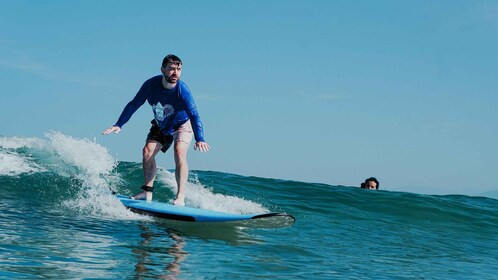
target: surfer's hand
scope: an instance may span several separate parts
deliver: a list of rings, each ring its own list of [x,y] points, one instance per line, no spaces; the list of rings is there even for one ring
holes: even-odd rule
[[[121,130],[121,128],[117,126],[112,126],[112,127],[102,132],[103,135],[107,135],[113,132],[116,134],[120,132]]]
[[[199,150],[201,152],[208,152],[210,148],[210,146],[205,142],[196,142],[194,146],[194,150]]]

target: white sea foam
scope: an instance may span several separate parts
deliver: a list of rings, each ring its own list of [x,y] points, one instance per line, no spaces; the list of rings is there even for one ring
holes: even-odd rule
[[[59,132],[51,132],[46,134],[46,137],[50,139],[50,144],[52,148],[61,160],[70,166],[75,167],[76,173],[70,175],[80,180],[82,187],[78,196],[65,202],[64,205],[70,208],[84,213],[88,215],[101,216],[109,218],[134,219],[143,219],[143,217],[125,210],[125,207],[115,198],[109,192],[111,181],[119,181],[118,175],[112,172],[117,163],[109,153],[107,149],[94,141],[86,139],[80,139],[65,135]]]
[[[187,182],[186,187],[186,205],[192,207],[223,212],[244,214],[257,213],[266,213],[270,211],[259,204],[235,196],[225,195],[213,192],[213,190],[201,184],[198,180],[196,180]],[[157,180],[159,180],[169,188],[176,194],[177,187],[174,173],[172,173],[163,169],[158,169],[158,176]]]
[[[86,214],[114,218],[131,219],[143,217],[127,211],[119,201],[108,193],[113,184],[119,183],[121,179],[117,173],[113,172],[117,162],[109,153],[107,149],[96,142],[85,138],[81,139],[75,138],[56,131],[45,133],[46,139],[15,137],[0,137],[0,147],[8,150],[0,150],[0,174],[12,175],[30,172],[37,172],[49,170],[63,176],[68,176],[78,179],[82,184],[77,197],[66,201],[62,204],[69,208]],[[191,181],[186,184],[186,202],[188,206],[211,210],[235,213],[264,213],[269,211],[257,203],[233,196],[214,193],[213,190],[203,185],[197,180]],[[174,174],[158,167],[158,179],[174,192],[176,194],[176,182]],[[30,158],[12,151],[21,148],[27,148],[37,156],[38,165]]]
[[[101,188],[87,188],[82,191],[77,198],[68,200],[64,202],[64,206],[77,211],[91,216],[116,219],[133,220],[135,219],[146,220],[150,218],[140,215],[139,215],[127,210],[121,202],[107,191],[105,191]]]
[[[45,141],[42,140],[38,138],[20,137],[14,136],[12,137],[0,136],[0,147],[7,149],[17,149],[25,147],[30,148],[39,148],[45,145]]]
[[[53,148],[63,161],[78,168],[84,176],[97,177],[108,174],[112,171],[116,164],[116,162],[108,152],[108,150],[94,141],[93,142],[87,139],[79,139],[68,136],[58,132],[51,132],[45,134],[51,141],[52,148]]]
[[[30,159],[11,151],[0,151],[0,175],[16,176],[24,173],[28,173],[44,171],[44,168],[33,162]]]
[[[25,173],[48,171],[56,173],[61,176],[76,178],[82,185],[79,190],[77,197],[67,200],[62,203],[64,207],[90,215],[108,218],[135,219],[144,219],[144,217],[130,212],[114,197],[110,193],[111,182],[120,181],[118,174],[112,172],[117,163],[108,152],[106,148],[93,141],[75,138],[55,131],[44,134],[47,139],[23,137],[0,137],[0,175],[14,176]],[[20,148],[26,148],[27,151],[19,152]],[[36,159],[36,164],[31,155]]]

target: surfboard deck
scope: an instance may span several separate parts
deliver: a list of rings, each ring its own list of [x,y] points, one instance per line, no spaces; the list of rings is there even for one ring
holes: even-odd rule
[[[193,222],[219,222],[240,221],[283,216],[281,217],[291,218],[293,223],[296,219],[291,215],[284,213],[274,213],[246,214],[237,214],[189,207],[183,206],[177,206],[161,202],[155,201],[148,202],[144,200],[134,200],[127,196],[116,194],[115,196],[122,202],[125,207],[136,213],[167,219],[173,220]]]

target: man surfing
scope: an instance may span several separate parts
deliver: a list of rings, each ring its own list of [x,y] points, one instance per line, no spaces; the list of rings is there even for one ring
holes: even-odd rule
[[[127,123],[131,117],[146,101],[151,105],[154,115],[143,151],[143,160],[144,184],[141,192],[130,198],[134,199],[151,201],[154,188],[153,183],[156,176],[156,164],[155,157],[159,151],[166,152],[170,146],[174,144],[175,175],[177,186],[177,193],[173,205],[185,206],[185,188],[188,178],[187,152],[191,142],[193,133],[195,140],[194,149],[203,152],[209,151],[210,147],[205,141],[202,123],[196,108],[195,102],[187,85],[180,79],[182,68],[182,62],[180,58],[171,54],[163,59],[161,70],[162,75],[155,76],[145,81],[135,97],[126,105],[117,122],[101,134],[119,133],[123,125]]]

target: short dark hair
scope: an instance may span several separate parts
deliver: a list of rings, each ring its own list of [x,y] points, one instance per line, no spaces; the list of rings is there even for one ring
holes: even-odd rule
[[[366,188],[366,183],[370,181],[372,181],[376,183],[376,190],[380,189],[379,188],[379,184],[380,185],[378,180],[374,177],[370,177],[370,178],[365,179],[364,183],[361,183],[361,188]]]
[[[168,63],[176,65],[182,65],[182,62],[180,58],[175,55],[171,54],[167,54],[169,55],[165,56],[162,62],[162,67],[166,67]]]

